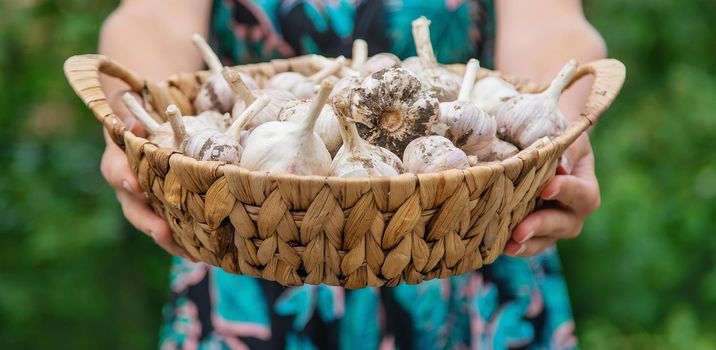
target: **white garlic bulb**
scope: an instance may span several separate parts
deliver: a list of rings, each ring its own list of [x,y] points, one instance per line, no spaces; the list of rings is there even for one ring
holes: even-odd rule
[[[418,74],[422,71],[422,66],[420,60],[420,58],[416,56],[411,56],[402,61],[402,62],[401,66],[406,69],[417,75]]]
[[[508,99],[513,96],[519,93],[513,85],[496,76],[488,76],[477,81],[474,86],[470,99],[477,107],[494,116],[498,108]]]
[[[148,139],[161,148],[178,148],[183,140],[181,137],[177,138],[169,122],[160,124],[153,118],[148,113],[130,93],[125,93],[122,97],[123,102],[127,108],[135,117],[143,127],[148,134]],[[194,133],[206,129],[216,129],[220,127],[220,123],[208,116],[200,118],[188,116],[183,118],[183,124],[188,133]]]
[[[378,146],[371,145],[360,138],[355,124],[349,121],[343,116],[336,116],[340,124],[340,134],[343,140],[343,144],[333,160],[331,167],[331,171],[332,175],[342,177],[390,176],[394,176],[403,172],[403,166],[400,158],[386,149]]]
[[[332,108],[328,105],[324,105],[321,111],[314,130],[321,138],[329,151],[334,156],[341,146],[343,142],[340,133],[340,124]],[[304,98],[303,100],[295,100],[286,104],[279,114],[278,121],[287,121],[296,123],[301,121],[306,117],[312,101]]]
[[[457,74],[438,64],[432,46],[429,29],[430,21],[423,16],[417,19],[412,22],[412,30],[416,48],[422,69],[416,73],[426,87],[428,89],[435,93],[440,102],[455,100],[459,94],[462,78]]]
[[[396,67],[401,67],[401,63],[400,59],[396,56],[390,53],[378,53],[378,54],[371,56],[363,65],[358,68],[362,76],[366,76],[378,71],[385,69]]]
[[[416,174],[436,172],[452,169],[464,169],[470,167],[468,157],[463,151],[456,147],[447,139],[441,136],[423,136],[415,139],[407,146],[403,155],[403,164],[407,172]]]
[[[206,80],[200,87],[194,102],[194,106],[197,112],[201,112],[209,110],[215,110],[222,113],[230,112],[234,104],[235,99],[231,89],[227,82],[223,78],[221,73],[223,66],[218,57],[202,36],[195,33],[192,37],[194,43],[200,51],[205,62],[209,68],[210,73]],[[255,89],[257,85],[249,76],[244,74],[242,77],[247,86],[253,86]]]
[[[245,108],[256,100],[258,94],[266,94],[270,99],[269,105],[263,109],[245,125],[245,130],[250,130],[266,122],[273,121],[277,121],[279,113],[285,104],[296,99],[292,93],[283,90],[267,89],[252,91],[247,87],[240,75],[237,71],[226,68],[223,68],[222,74],[230,86],[236,98],[236,102],[232,110],[232,114],[236,119],[243,112]]]
[[[340,56],[318,72],[308,77],[296,72],[287,72],[279,73],[271,77],[265,84],[265,89],[282,90],[290,92],[298,98],[311,98],[315,95],[314,88],[317,84],[332,75],[338,72],[345,64],[345,58]]]
[[[329,176],[331,169],[331,155],[318,134],[314,131],[314,127],[333,86],[329,81],[323,81],[318,95],[312,101],[306,117],[300,123],[284,122],[267,122],[255,128],[248,138],[240,166],[250,170],[278,173],[289,173],[301,175],[314,175]]]
[[[543,137],[553,137],[567,128],[567,120],[559,109],[558,103],[561,92],[570,82],[576,73],[578,63],[574,60],[570,60],[562,69],[546,90],[540,93],[532,94],[526,93],[513,96],[500,106],[495,116],[498,127],[498,132],[503,139],[523,149],[531,144],[536,140]]]
[[[402,68],[390,68],[372,74],[364,79],[359,87],[345,89],[333,98],[333,104],[336,111],[341,110],[343,115],[356,122],[359,133],[363,139],[372,144],[383,147],[396,154],[402,154],[405,147],[411,140],[417,137],[436,133],[436,129],[444,129],[445,125],[439,122],[439,104],[436,98],[424,89],[419,79],[413,74]]]
[[[189,133],[184,129],[180,112],[174,105],[170,105],[167,109],[167,114],[174,129],[175,135],[183,135],[180,149],[186,155],[199,160],[210,161],[221,161],[233,164],[239,164],[243,150],[243,146],[240,143],[239,137],[243,120],[251,118],[267,105],[269,101],[268,97],[264,95],[258,98],[252,103],[229,129],[224,132],[214,129],[205,129],[193,133]]]

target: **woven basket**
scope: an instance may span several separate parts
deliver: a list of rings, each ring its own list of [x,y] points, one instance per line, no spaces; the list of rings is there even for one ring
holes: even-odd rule
[[[493,262],[502,252],[515,226],[534,209],[539,193],[554,174],[562,153],[577,137],[591,126],[616,97],[625,79],[625,67],[619,61],[607,59],[580,66],[574,81],[590,73],[595,80],[583,114],[560,136],[538,149],[525,151],[506,160],[465,169],[418,175],[408,174],[386,178],[345,178],[261,173],[218,162],[198,161],[171,150],[163,149],[127,130],[108,104],[99,80],[100,72],[121,79],[134,91],[144,96],[150,110],[163,112],[168,104],[176,104],[185,115],[193,115],[192,100],[208,72],[180,73],[161,83],[148,81],[104,56],[83,55],[69,58],[64,65],[65,74],[73,88],[104,126],[115,143],[125,151],[132,169],[155,212],[166,219],[176,242],[197,259],[230,272],[273,280],[285,285],[325,284],[356,288],[368,286],[394,286],[402,282],[416,284],[426,280],[457,275]],[[235,67],[262,81],[279,72],[296,71],[305,74],[314,73],[308,56]],[[521,91],[539,92],[543,87],[502,76],[518,85]],[[452,69],[461,74],[465,66],[455,64]],[[480,76],[500,73],[481,69]]]

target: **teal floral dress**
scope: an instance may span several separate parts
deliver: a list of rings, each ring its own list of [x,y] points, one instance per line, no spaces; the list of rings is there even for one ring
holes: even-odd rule
[[[164,308],[164,322],[160,335],[160,349],[527,349],[574,349],[577,345],[569,300],[556,250],[552,249],[533,258],[501,257],[493,264],[465,274],[442,280],[433,280],[417,285],[349,290],[325,285],[294,287],[283,287],[273,282],[227,273],[218,268],[175,258],[170,275],[171,299]],[[478,57],[484,66],[492,66],[494,16],[491,0],[214,0],[210,41],[227,63],[247,63],[311,53],[349,56],[353,39],[362,38],[368,42],[371,53],[389,51],[403,58],[415,55],[410,22],[422,14],[432,20],[431,33],[438,60],[443,63],[464,62],[471,57]]]

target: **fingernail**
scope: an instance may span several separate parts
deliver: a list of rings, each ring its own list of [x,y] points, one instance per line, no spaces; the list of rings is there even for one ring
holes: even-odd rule
[[[126,191],[130,192],[134,192],[134,190],[131,186],[127,180],[123,180],[122,182],[122,186]]]
[[[524,245],[521,245],[517,252],[515,252],[514,256],[520,256],[526,249],[526,245],[522,244]]]
[[[559,189],[556,190],[550,195],[544,198],[547,200],[551,200],[555,198],[556,198],[556,197],[559,193]]]
[[[523,243],[528,240],[533,236],[535,232],[534,231],[530,231],[522,240],[518,241],[518,243]]]

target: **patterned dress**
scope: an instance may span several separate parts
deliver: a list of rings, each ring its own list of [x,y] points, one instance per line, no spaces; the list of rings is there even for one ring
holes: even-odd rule
[[[324,285],[286,288],[273,282],[226,273],[220,269],[175,258],[170,275],[171,297],[164,310],[165,321],[160,334],[160,349],[490,349],[574,349],[577,345],[569,300],[556,250],[552,249],[533,258],[501,257],[494,263],[481,269],[447,279],[430,281],[417,285],[350,290]],[[212,13],[211,42],[226,62],[247,63],[311,53],[349,56],[353,39],[362,38],[368,42],[371,53],[389,51],[402,58],[415,55],[410,22],[422,14],[432,20],[431,33],[438,60],[443,63],[464,62],[471,57],[479,57],[484,67],[492,64],[494,16],[491,0],[215,0]]]

